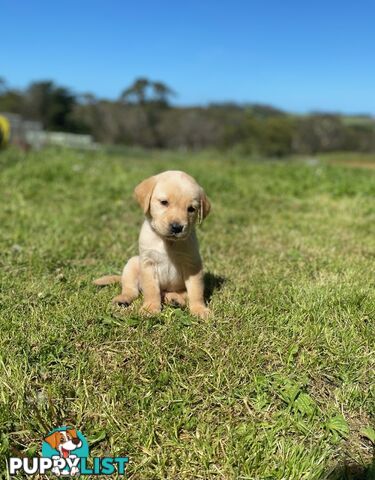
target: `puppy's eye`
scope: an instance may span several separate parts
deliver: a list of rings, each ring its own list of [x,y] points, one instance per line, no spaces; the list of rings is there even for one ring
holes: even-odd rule
[[[164,206],[168,206],[169,202],[166,200],[160,200],[160,203]]]
[[[196,211],[196,208],[192,206],[189,206],[187,210],[188,210],[189,213],[192,213]]]

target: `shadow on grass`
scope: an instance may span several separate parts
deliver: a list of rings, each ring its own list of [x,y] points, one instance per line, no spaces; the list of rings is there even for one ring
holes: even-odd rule
[[[332,471],[327,474],[324,478],[327,480],[375,480],[375,457],[372,464],[367,466],[363,466],[358,464],[349,464],[339,465]]]
[[[204,293],[205,301],[209,303],[215,290],[220,290],[225,282],[226,282],[226,278],[213,274],[207,271],[204,275],[204,283],[205,289]]]

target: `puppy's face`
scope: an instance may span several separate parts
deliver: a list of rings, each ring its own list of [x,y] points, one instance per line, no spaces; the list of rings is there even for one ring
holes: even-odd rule
[[[197,221],[201,222],[207,215],[210,209],[210,204],[203,190],[192,177],[183,172],[175,171],[168,171],[147,179],[137,186],[135,190],[135,197],[142,207],[144,211],[149,218],[152,227],[159,235],[168,240],[176,241],[186,239],[190,234],[194,225]]]
[[[59,431],[55,432],[48,436],[45,440],[51,447],[59,451],[60,455],[67,459],[71,451],[81,447],[82,443],[78,437],[77,433],[75,429],[70,429],[65,431]]]

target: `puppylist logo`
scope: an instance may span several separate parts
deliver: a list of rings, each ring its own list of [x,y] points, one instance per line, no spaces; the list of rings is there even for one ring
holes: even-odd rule
[[[27,475],[44,474],[52,473],[57,476],[96,475],[112,475],[116,473],[120,475],[125,475],[125,471],[128,461],[128,457],[95,457],[88,461],[89,453],[89,448],[88,443],[84,435],[78,430],[68,427],[60,427],[52,430],[44,439],[42,443],[42,457],[26,458],[10,457],[8,466],[10,475],[23,474]]]

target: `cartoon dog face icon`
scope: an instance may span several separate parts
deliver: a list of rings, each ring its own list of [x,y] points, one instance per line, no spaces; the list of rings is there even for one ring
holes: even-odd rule
[[[49,435],[45,440],[52,448],[57,450],[61,458],[67,458],[71,456],[71,452],[81,447],[83,442],[78,438],[77,431],[74,429],[69,429],[65,431],[57,431]]]

